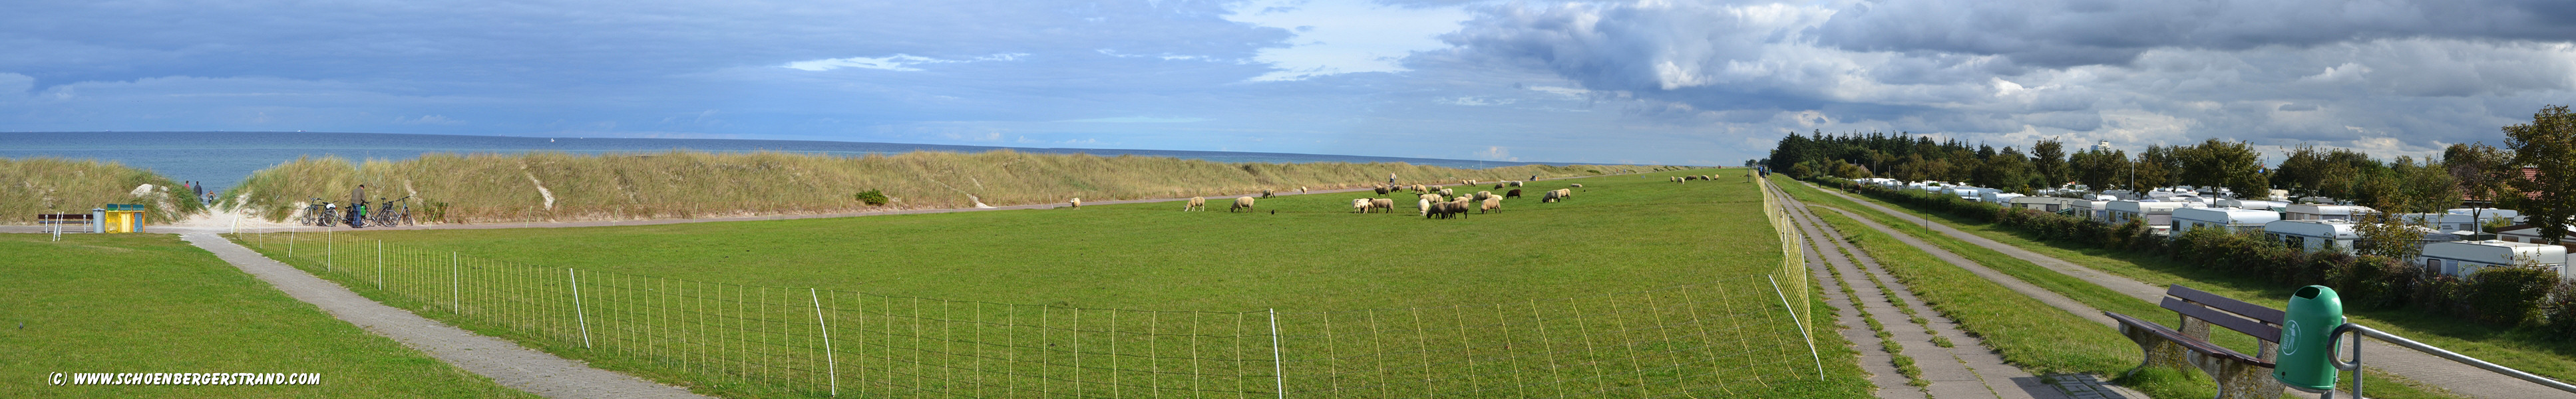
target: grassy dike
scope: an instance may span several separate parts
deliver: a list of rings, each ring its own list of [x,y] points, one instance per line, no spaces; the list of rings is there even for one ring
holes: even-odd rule
[[[297,301],[173,235],[67,235],[59,242],[41,234],[0,235],[0,277],[7,281],[7,295],[0,295],[0,354],[0,397],[535,397],[446,364],[327,315],[311,305]],[[53,386],[47,376],[57,372],[322,373],[321,386]]]
[[[1780,183],[1803,201],[1846,209],[1992,269],[2083,303],[2096,309],[2133,315],[2172,326],[2172,312],[2099,286],[1985,248],[1974,246],[1923,227],[1902,221],[1794,181]],[[2117,382],[2139,389],[2159,398],[2181,398],[2205,396],[2216,387],[2198,372],[2174,373],[2167,369],[2137,373]],[[2397,398],[2436,398],[2451,397],[2426,390],[2411,382],[2374,372],[2368,376],[2369,396]],[[2108,371],[2070,370],[2118,377],[2137,365],[2137,349],[2114,329],[2078,319],[2081,323],[2058,328],[2094,329],[2117,342],[2126,362]],[[2242,334],[2213,334],[2213,342],[2250,354],[2256,348],[2256,339]],[[2204,288],[2206,283],[2183,281],[2186,285],[2254,303],[2278,308],[2284,306],[2281,300],[2264,301],[2258,298]],[[1818,214],[1832,214],[1831,219],[1849,235],[1857,225],[1845,227],[1840,223],[1851,223],[1839,214],[1820,210]],[[1957,220],[1948,220],[1954,228],[1969,229]],[[1911,248],[1900,243],[1887,241],[1881,245]],[[1971,278],[1976,277],[1963,271],[1940,267]],[[2005,334],[2023,334],[2018,331],[1998,331]],[[2006,359],[2029,366],[2007,355]],[[1989,333],[1970,328],[1981,336]],[[2011,294],[1998,285],[1994,289]],[[1906,210],[1918,216],[1929,216]],[[2343,385],[2350,385],[2347,377]]]
[[[1290,195],[1260,200],[1254,212],[1226,212],[1223,202],[1204,212],[1181,212],[1179,202],[1124,204],[1051,209],[593,228],[381,231],[302,234],[297,257],[283,256],[282,233],[235,237],[294,266],[321,273],[318,239],[335,238],[340,273],[321,272],[373,297],[368,268],[376,240],[407,253],[429,252],[441,270],[453,256],[473,265],[501,261],[543,267],[558,275],[568,268],[690,281],[833,290],[926,299],[933,314],[944,312],[946,299],[1067,308],[1191,311],[1279,310],[1291,349],[1341,340],[1336,349],[1309,346],[1306,354],[1377,350],[1354,327],[1408,338],[1418,326],[1432,327],[1429,344],[1496,354],[1495,338],[1528,340],[1537,333],[1521,320],[1522,304],[1631,293],[1715,280],[1752,283],[1719,294],[1738,304],[1767,304],[1779,300],[1761,275],[1778,272],[1782,252],[1776,240],[1754,239],[1774,232],[1762,215],[1760,190],[1740,170],[1690,170],[1541,182],[1522,187],[1529,196],[1508,199],[1500,212],[1447,220],[1424,219],[1406,205],[1396,213],[1352,214],[1349,199],[1376,196],[1368,193]],[[1657,364],[1628,362],[1614,354],[1696,350],[1698,342],[1671,341],[1645,326],[1702,316],[1676,313],[1669,297],[1584,303],[1582,310],[1547,305],[1545,319],[1581,315],[1626,315],[1544,329],[1564,347],[1523,356],[1409,366],[1433,378],[1468,378],[1473,386],[1498,387],[1515,378],[1559,378],[1571,382],[1536,385],[1532,393],[1618,390],[1637,381],[1704,377],[1656,374]],[[1723,392],[1728,397],[1848,397],[1868,392],[1847,341],[1822,333],[1816,337],[1825,376],[1818,382],[1802,342],[1728,350],[1784,354],[1756,359],[1797,368],[1727,376],[1740,382],[1775,379],[1764,388]],[[694,371],[700,363],[657,363],[586,351],[551,336],[485,328],[445,313],[442,302],[417,313],[606,367],[729,396],[795,396],[806,392],[729,383],[734,377]],[[1376,378],[1369,372],[1300,389],[1394,386],[1394,392],[1355,390],[1315,397],[1401,397],[1423,385],[1400,367],[1393,378]],[[1584,183],[1568,202],[1540,203],[1534,193]],[[1668,175],[1726,173],[1720,180],[1673,184]],[[981,340],[1021,335],[1021,341],[1067,339],[991,330]],[[1638,346],[1584,338],[1588,334],[1628,334]],[[1796,342],[1798,331],[1782,324],[1776,330],[1771,342]],[[1424,341],[1375,340],[1415,354]],[[1512,329],[1461,327],[1453,312],[1476,324],[1505,323]],[[885,329],[881,318],[850,323],[853,329]],[[1830,316],[1805,320],[1818,332],[1832,328]],[[1157,343],[1127,341],[1124,351],[1151,351]],[[1323,320],[1314,312],[1373,311]],[[1496,305],[1511,307],[1511,321],[1494,320]],[[1430,320],[1414,324],[1409,309],[1425,309]],[[1512,365],[1516,361],[1565,365],[1561,368]],[[377,298],[395,306],[421,308],[400,299]],[[1541,350],[1535,341],[1512,350]],[[1295,383],[1300,364],[1288,365]]]
[[[1076,197],[1089,201],[1254,194],[1263,190],[1332,189],[1383,184],[1391,172],[1403,184],[1453,184],[1461,180],[1498,181],[1630,173],[1674,168],[1630,165],[1517,166],[1488,169],[1459,169],[1395,163],[1225,163],[1164,157],[1026,153],[998,150],[978,153],[927,152],[851,157],[782,153],[713,153],[680,151],[646,154],[429,154],[414,159],[353,161],[339,158],[302,158],[254,173],[222,196],[251,206],[261,216],[281,221],[300,203],[314,199],[343,203],[354,185],[368,184],[370,197],[395,198],[414,196],[414,211],[422,220],[473,223],[562,220],[621,220],[851,212],[886,209],[969,208],[979,202],[997,206],[1061,203]],[[856,194],[876,189],[892,200],[883,206],[870,206],[855,199]]]
[[[9,159],[0,157],[0,224],[35,224],[34,215],[41,213],[85,213],[104,204],[148,204],[147,223],[167,223],[202,210],[201,203],[187,199],[192,194],[179,187],[180,183],[146,170],[126,166],[119,163],[51,158]],[[160,188],[142,195],[135,195],[136,188],[148,184]]]

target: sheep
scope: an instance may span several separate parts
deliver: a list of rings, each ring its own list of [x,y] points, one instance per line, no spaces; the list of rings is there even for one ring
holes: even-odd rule
[[[1507,198],[1517,198],[1522,196],[1522,190],[1518,189],[1511,189],[1502,197]]]
[[[1463,218],[1464,214],[1468,207],[1463,200],[1457,201],[1430,203],[1428,212],[1425,213],[1426,218],[1432,217],[1436,217],[1444,219],[1455,217]]]
[[[1417,204],[1421,214],[1427,218],[1433,206],[1433,202],[1428,199],[1420,199]]]
[[[1390,191],[1390,187],[1380,186],[1374,188],[1375,194],[1380,195],[1387,195]]]
[[[1371,203],[1369,199],[1365,198],[1352,199],[1352,206],[1355,213],[1365,213]]]
[[[1451,209],[1459,218],[1464,218],[1465,212],[1475,207],[1470,200],[1462,197],[1449,202]]]
[[[1080,198],[1076,197],[1069,200],[1070,207],[1077,209],[1081,207],[1082,203]]]
[[[1274,193],[1271,189],[1262,189],[1260,197],[1263,198],[1269,198],[1273,197]]]
[[[1411,185],[1411,190],[1418,193],[1425,193],[1430,192],[1428,186],[1423,185],[1419,184]]]
[[[1546,203],[1558,202],[1566,198],[1570,190],[1564,189],[1546,191],[1541,202]]]
[[[1196,211],[1203,210],[1206,203],[1206,197],[1192,197],[1187,202],[1184,208],[1184,212],[1191,211]]]
[[[1233,212],[1237,210],[1253,210],[1255,202],[1254,197],[1248,196],[1236,197],[1229,209],[1229,212]]]
[[[1492,192],[1488,191],[1480,191],[1473,194],[1473,198],[1478,201],[1481,201],[1490,198],[1496,198]]]
[[[1369,208],[1385,209],[1387,213],[1392,213],[1395,202],[1392,198],[1375,198],[1370,200]]]
[[[1438,191],[1441,195],[1446,196],[1455,196],[1454,190],[1449,188],[1443,188]]]
[[[1305,186],[1301,186],[1297,188],[1301,195],[1302,194],[1308,194],[1310,190]]]
[[[1573,192],[1571,189],[1559,189],[1554,191],[1560,192],[1558,196],[1561,200],[1566,199],[1570,199]]]
[[[1524,181],[1512,181],[1508,184],[1512,187],[1523,187]]]
[[[1437,194],[1422,194],[1418,196],[1418,197],[1424,200],[1435,202],[1441,202],[1446,200]]]
[[[1571,184],[1570,186],[1575,188],[1579,188],[1583,187],[1583,185],[1579,183],[1574,183],[1576,184]]]
[[[1499,197],[1491,197],[1482,201],[1480,208],[1480,213],[1493,212],[1499,211],[1502,205],[1501,198]]]

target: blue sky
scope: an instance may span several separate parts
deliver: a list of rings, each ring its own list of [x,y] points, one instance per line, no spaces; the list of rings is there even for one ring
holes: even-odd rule
[[[1259,151],[1496,160],[1732,165],[1761,155],[1786,131],[1904,131],[2015,147],[2046,138],[2131,149],[2215,138],[2249,141],[2268,150],[2301,144],[2358,149],[2383,156],[2432,154],[2451,142],[2501,142],[2497,127],[2525,120],[2542,105],[2576,103],[2576,2],[2547,0],[2162,2],[1993,0],[1759,1],[959,1],[246,1],[37,2],[0,6],[0,131],[291,130],[549,136],[798,139],[1046,147]]]

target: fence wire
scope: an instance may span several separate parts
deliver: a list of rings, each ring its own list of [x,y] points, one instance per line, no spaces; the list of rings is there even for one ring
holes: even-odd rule
[[[1642,291],[1483,305],[1331,311],[1169,311],[1081,308],[880,295],[849,291],[736,284],[546,266],[462,256],[453,252],[338,238],[326,232],[241,233],[236,239],[381,302],[551,352],[569,354],[611,367],[646,370],[700,385],[802,396],[1027,398],[1534,397],[1710,397],[1814,378],[1793,307],[1807,301],[1779,299],[1763,275]]]

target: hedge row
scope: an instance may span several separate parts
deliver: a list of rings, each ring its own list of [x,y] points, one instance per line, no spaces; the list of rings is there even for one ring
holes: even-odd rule
[[[2559,278],[2555,271],[2535,268],[2487,268],[2464,278],[2442,275],[2419,264],[2378,256],[2354,255],[2339,251],[2304,252],[2264,238],[2260,232],[2231,232],[2224,229],[2197,229],[2170,238],[2158,237],[2136,219],[2116,226],[2079,217],[1966,200],[1950,195],[1856,184],[1825,176],[1815,181],[1918,210],[1949,214],[2008,227],[2065,246],[2090,246],[2162,257],[2201,269],[2234,273],[2290,287],[2322,284],[2337,290],[2348,309],[2390,309],[2412,307],[2434,314],[2453,315],[2489,325],[2538,328],[2560,339],[2576,340],[2576,285]]]

